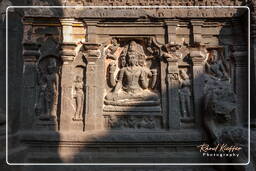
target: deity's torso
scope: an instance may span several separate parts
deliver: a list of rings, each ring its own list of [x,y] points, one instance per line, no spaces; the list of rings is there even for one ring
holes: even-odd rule
[[[123,89],[127,92],[134,92],[142,90],[142,89],[139,82],[140,80],[140,79],[142,72],[142,68],[137,66],[133,67],[127,67],[123,68],[123,86],[124,84]]]
[[[77,96],[79,94],[83,94],[83,83],[81,82],[79,82],[75,84],[75,88]]]

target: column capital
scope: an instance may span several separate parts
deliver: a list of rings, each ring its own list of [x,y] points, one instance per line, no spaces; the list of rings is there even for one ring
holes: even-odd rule
[[[100,54],[101,54],[99,49],[101,45],[102,44],[87,42],[82,44],[84,45],[83,46],[87,55],[86,58],[89,63],[91,63],[91,64],[96,62],[100,56]]]
[[[203,26],[204,22],[204,20],[202,19],[194,19],[190,20],[191,25],[194,26]]]
[[[206,54],[205,53],[202,49],[198,48],[192,48],[190,54],[190,58],[194,66],[202,65],[206,58]]]
[[[76,54],[75,49],[77,47],[76,43],[72,42],[65,42],[61,44],[61,48],[59,49],[61,49],[60,54],[62,59],[65,65],[66,64],[70,62],[73,61]]]
[[[60,19],[60,22],[62,26],[72,26],[74,21],[76,20],[72,18],[62,18],[64,19]]]

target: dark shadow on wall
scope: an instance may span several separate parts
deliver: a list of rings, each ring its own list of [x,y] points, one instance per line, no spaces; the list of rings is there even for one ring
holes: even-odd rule
[[[173,162],[173,159],[177,158],[176,154],[178,145],[182,144],[181,147],[187,148],[192,151],[195,150],[195,145],[201,144],[200,140],[195,142],[191,139],[192,144],[183,140],[179,141],[175,140],[175,137],[181,137],[181,139],[187,138],[180,135],[188,136],[188,130],[180,131],[174,130],[171,134],[167,135],[168,131],[165,129],[158,129],[154,131],[150,131],[147,129],[140,129],[141,125],[128,130],[120,130],[123,128],[114,128],[120,125],[121,120],[117,120],[111,124],[116,126],[110,130],[100,133],[97,131],[90,133],[85,130],[84,135],[85,141],[88,137],[90,143],[84,145],[84,141],[71,142],[73,148],[75,145],[73,158],[64,159],[70,155],[68,150],[65,152],[65,148],[70,145],[59,141],[61,138],[61,133],[57,132],[49,133],[41,131],[41,136],[48,136],[46,142],[34,141],[29,147],[33,149],[41,150],[42,160],[33,161],[33,155],[30,158],[30,162],[44,162],[45,158],[49,162],[74,162],[87,163],[94,162],[129,162]],[[203,170],[215,170],[210,167],[188,166],[26,166],[18,169],[23,170],[44,170],[48,169],[57,170],[64,170],[64,169],[76,171],[77,170],[155,170]],[[22,72],[22,61],[21,46],[19,51],[19,55],[11,54],[15,52],[13,50],[10,54],[14,59],[9,61],[15,62],[17,64],[10,63],[11,66],[18,66],[18,67],[9,68],[14,71],[13,75],[9,75],[9,82],[13,81],[14,83],[10,85],[9,90],[16,90],[21,92]],[[14,130],[13,135],[18,129],[17,125],[19,118],[20,107],[16,109],[16,106],[20,106],[19,102],[16,98],[14,102],[9,103],[10,107],[9,115],[13,116],[15,119],[9,118],[13,124],[10,130]],[[21,45],[22,31],[17,37],[21,38],[16,42],[16,37],[8,43],[17,42],[17,46]],[[185,151],[178,155],[181,155],[179,160],[182,161],[184,156],[188,157],[190,154]],[[17,94],[15,91],[9,93],[10,100],[14,99]],[[71,133],[68,136],[76,137],[81,135],[76,133],[76,135]],[[135,111],[139,108],[129,107],[131,111]],[[149,95],[145,100],[145,101],[153,99]],[[5,169],[16,170],[10,166],[9,166]],[[19,72],[16,73],[16,68],[19,68]],[[165,136],[170,136],[168,141]],[[32,137],[35,138],[40,140],[40,137]],[[161,92],[162,94],[166,94],[168,92]],[[193,159],[193,152],[190,159]],[[16,61],[18,56],[20,61]],[[176,144],[170,141],[176,141]],[[30,142],[22,142],[25,143],[32,143]],[[125,114],[124,117],[129,116]],[[153,135],[155,138],[151,139]],[[94,135],[100,135],[97,137]],[[218,166],[216,170],[219,170]],[[34,156],[36,158],[39,156]]]

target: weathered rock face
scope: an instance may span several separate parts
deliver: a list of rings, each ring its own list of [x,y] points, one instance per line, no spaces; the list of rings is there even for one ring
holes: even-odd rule
[[[248,71],[247,12],[247,8],[140,8],[73,8],[31,8],[18,11],[24,13],[23,24],[23,37],[22,44],[23,48],[22,97],[17,103],[21,105],[19,113],[9,113],[9,115],[19,115],[18,125],[13,133],[18,137],[18,143],[13,143],[8,147],[19,146],[23,147],[23,157],[9,157],[9,163],[61,163],[65,162],[74,163],[153,163],[210,163],[212,158],[203,157],[196,146],[206,142],[210,144],[219,143],[225,143],[225,137],[230,145],[236,145],[245,147],[244,154],[241,159],[219,158],[214,158],[213,162],[234,162],[247,163],[245,142],[233,142],[228,140],[233,138],[230,133],[235,130],[243,130],[244,139],[248,139],[246,135],[248,122]],[[110,1],[111,5],[175,5],[174,2],[160,1],[145,2],[127,1]],[[65,1],[65,5],[79,4],[84,5],[92,4],[97,5],[106,2]],[[212,5],[210,1],[186,1],[187,5]],[[56,5],[54,1],[30,1],[34,5]],[[225,1],[225,5],[240,5],[241,1]],[[183,5],[185,1],[180,1],[178,5]]]

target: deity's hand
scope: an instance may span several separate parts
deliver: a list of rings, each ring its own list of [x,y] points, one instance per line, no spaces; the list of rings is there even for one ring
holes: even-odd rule
[[[110,73],[114,73],[116,69],[116,64],[113,62],[112,61],[109,65],[109,71]]]

